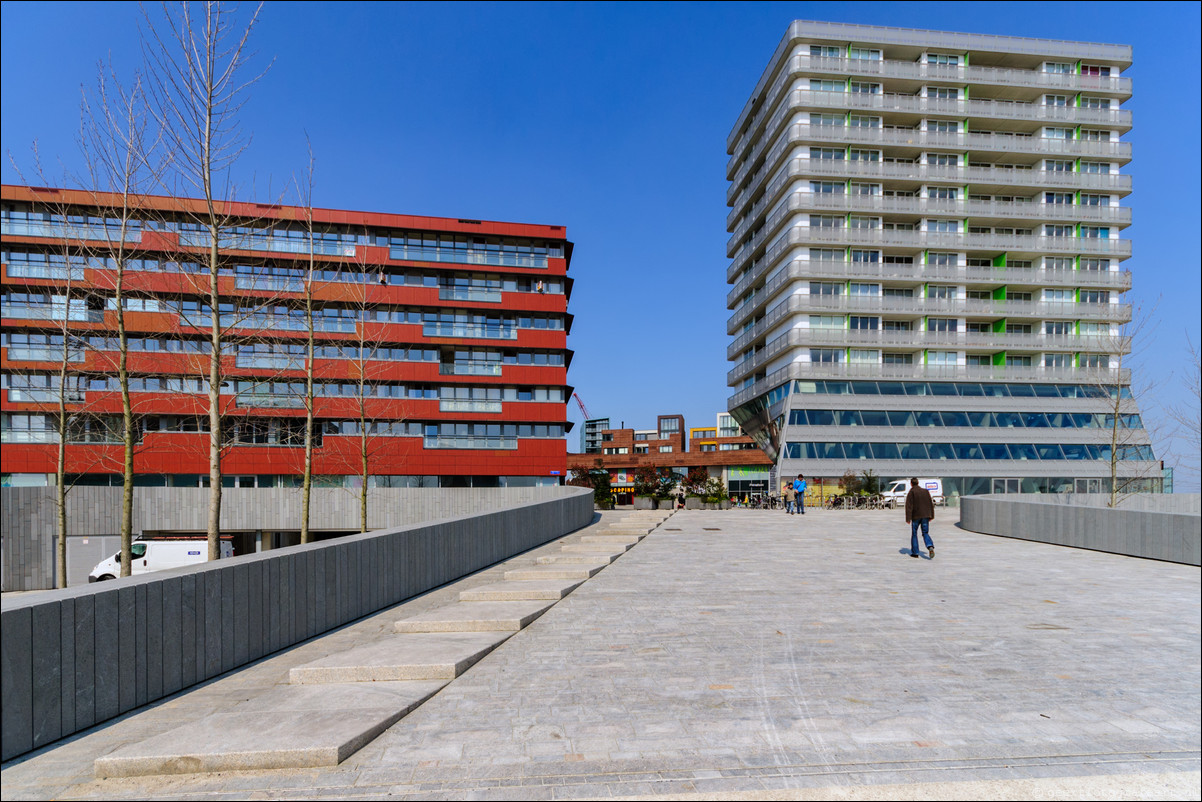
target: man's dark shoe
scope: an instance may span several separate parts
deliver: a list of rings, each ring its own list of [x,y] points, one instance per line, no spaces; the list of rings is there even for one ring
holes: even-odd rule
[[[911,552],[910,556],[913,558],[918,558],[919,556],[919,554],[915,552]]]
[[[933,559],[935,555],[935,551],[933,546],[928,549],[929,557],[931,559]]]

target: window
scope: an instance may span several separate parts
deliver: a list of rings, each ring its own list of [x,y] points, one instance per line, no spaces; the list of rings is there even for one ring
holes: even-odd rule
[[[854,296],[880,296],[880,285],[871,283],[860,283],[852,282],[849,286],[849,295]]]
[[[960,133],[960,125],[959,121],[940,120],[929,120],[925,123],[927,132],[942,133]]]
[[[844,329],[845,323],[844,316],[834,316],[809,315],[809,324],[810,328],[836,329]]]
[[[911,288],[904,288],[888,287],[883,290],[884,297],[905,298],[914,298],[914,290]],[[909,323],[904,323],[905,328],[899,328],[895,330],[909,330]],[[899,327],[903,325],[902,321],[897,323]],[[888,329],[888,325],[885,327]]]
[[[1007,290],[1005,293],[1005,300],[1009,302],[1029,302],[1033,300],[1032,292]]]
[[[1044,236],[1051,237],[1071,237],[1075,236],[1075,227],[1072,225],[1050,224],[1045,224],[1044,229]]]
[[[1080,75],[1096,77],[1111,77],[1111,68],[1108,66],[1090,65],[1082,64],[1080,68]]]
[[[1045,95],[1043,99],[1043,106],[1050,106],[1065,107],[1069,105],[1069,100],[1068,96],[1062,95]]]
[[[1107,130],[1091,129],[1081,129],[1078,135],[1079,139],[1085,141],[1103,141],[1107,142],[1111,141],[1111,132]]]
[[[841,182],[810,181],[810,192],[817,194],[833,194],[840,195],[844,194],[845,184]]]
[[[1080,99],[1080,107],[1082,108],[1107,110],[1111,108],[1111,98],[1091,97],[1082,96]]]
[[[1071,63],[1051,62],[1045,62],[1043,65],[1043,72],[1047,73],[1064,74],[1071,74],[1073,71],[1073,66]]]
[[[955,333],[958,329],[958,319],[928,318],[927,332],[938,332]]]
[[[880,260],[880,252],[871,250],[851,250],[852,263],[878,263]]]
[[[1032,358],[1028,355],[1007,355],[1005,359],[1005,363],[1007,367],[1032,367]]]
[[[1074,200],[1073,193],[1069,192],[1046,192],[1044,198],[1044,202],[1048,204],[1068,205],[1072,205]]]
[[[810,295],[828,295],[833,296],[842,294],[844,285],[839,282],[810,282]]]
[[[960,222],[956,220],[928,220],[926,223],[926,231],[933,233],[959,233]]]
[[[1082,193],[1080,197],[1080,204],[1084,206],[1111,206],[1111,201],[1110,196],[1106,195],[1092,194]]]
[[[1073,172],[1075,163],[1071,160],[1058,160],[1048,159],[1044,161],[1044,167],[1045,171],[1054,172]]]
[[[878,330],[880,323],[880,318],[867,316],[851,316],[849,320],[849,327],[853,330]]]
[[[1073,303],[1075,300],[1074,291],[1070,289],[1043,289],[1043,299],[1045,303]]]
[[[1074,139],[1074,129],[1070,128],[1056,127],[1044,127],[1043,132],[1044,138],[1054,139],[1069,140]]]
[[[811,45],[809,53],[812,58],[841,58],[843,54],[838,46],[829,46]]]
[[[840,263],[845,262],[845,251],[841,249],[823,249],[811,248],[808,252],[811,261],[838,262]]]
[[[881,84],[875,83],[851,81],[849,87],[851,93],[866,94],[881,94]]]
[[[936,65],[955,66],[960,66],[960,55],[928,53],[926,58],[928,64]]]
[[[1045,334],[1051,336],[1071,336],[1073,333],[1074,324],[1070,321],[1045,321]]]
[[[926,94],[927,98],[960,100],[960,89],[952,87],[927,87]]]
[[[959,156],[954,154],[934,153],[927,153],[926,158],[927,164],[933,166],[959,166]]]
[[[1107,227],[1089,226],[1081,226],[1081,237],[1086,238],[1092,238],[1109,239],[1111,230]]]
[[[1106,290],[1082,290],[1080,293],[1080,303],[1091,303],[1100,304],[1109,303],[1110,299],[1110,293]]]
[[[881,60],[882,56],[882,51],[878,49],[871,49],[856,47],[849,47],[848,52],[848,57],[852,59],[875,60]]]
[[[881,152],[878,150],[852,149],[849,155],[851,161],[858,161],[879,162],[881,157]]]
[[[927,351],[927,364],[937,366],[953,366],[957,365],[957,352],[953,351]]]
[[[1094,271],[1106,271],[1110,270],[1111,264],[1109,259],[1087,258],[1082,258],[1080,262],[1080,269]]]
[[[958,201],[958,188],[952,187],[927,187],[927,197],[931,199],[947,200]]]
[[[1082,161],[1080,164],[1080,172],[1090,174],[1108,174],[1111,172],[1109,163],[1105,162],[1090,162]]]
[[[820,148],[812,147],[809,151],[810,160],[844,160],[845,156],[845,151],[841,148]]]
[[[836,215],[809,215],[809,226],[812,228],[842,228],[844,224],[844,217]]]
[[[992,356],[987,354],[983,355],[979,354],[968,354],[966,357],[966,365],[972,367],[990,367],[992,364]]]
[[[966,297],[969,300],[978,300],[987,301],[992,300],[992,292],[988,290],[967,290]],[[968,331],[973,332],[986,333],[990,331],[988,324],[974,323],[968,323]]]
[[[1005,330],[1006,334],[1032,334],[1032,325],[1027,323],[1022,324],[1006,323]]]
[[[1084,368],[1109,368],[1109,356],[1104,354],[1086,354],[1081,357],[1080,366]]]
[[[822,363],[827,364],[842,363],[844,360],[844,351],[841,349],[826,349],[812,348],[810,351],[810,361],[813,363]]]
[[[671,453],[673,450],[673,446],[669,445],[663,445],[658,447],[659,453]]]
[[[1049,270],[1068,271],[1074,269],[1074,259],[1071,257],[1044,257],[1044,267]]]
[[[928,299],[953,300],[956,298],[956,287],[945,285],[929,285],[927,295]]]
[[[850,188],[850,194],[854,195],[869,196],[879,196],[881,193],[881,185],[872,183],[852,182]]]
[[[1061,369],[1071,367],[1072,365],[1072,354],[1066,353],[1049,353],[1044,355],[1043,364],[1045,368],[1057,368]]]
[[[850,127],[857,128],[881,128],[881,118],[877,116],[857,115],[850,115],[849,120]]]
[[[849,362],[865,364],[863,363],[878,364],[880,361],[880,352],[876,350],[862,349],[850,349],[849,354]]]
[[[828,113],[810,113],[810,125],[815,126],[819,126],[840,127],[844,126],[844,116],[840,114]]]
[[[884,331],[912,331],[912,325],[909,320],[884,320],[883,325]],[[885,296],[889,296],[890,292],[887,288]]]
[[[870,230],[880,229],[881,225],[881,218],[876,217],[856,216],[854,215],[849,217],[848,222],[849,228],[853,229]]]
[[[843,81],[810,79],[809,88],[812,91],[843,92],[846,89]]]
[[[910,353],[891,353],[885,352],[882,358],[883,364],[890,365],[912,365],[914,362],[914,356]]]

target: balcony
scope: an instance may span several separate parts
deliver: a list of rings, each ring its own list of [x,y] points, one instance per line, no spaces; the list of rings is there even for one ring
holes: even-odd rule
[[[427,436],[423,440],[423,449],[470,449],[493,450],[516,450],[519,444],[516,437],[439,436],[433,437]]]
[[[341,257],[354,257],[356,253],[356,245],[352,243],[331,242],[319,240],[310,241],[304,238],[228,234],[219,237],[218,248],[224,250],[264,251],[301,255],[315,255]],[[182,231],[178,233],[180,246],[190,248],[210,248],[212,240],[208,232]]]
[[[733,386],[746,376],[756,372],[784,352],[797,348],[817,347],[893,349],[911,353],[925,349],[1034,352],[1053,351],[1083,353],[1113,354],[1130,352],[1130,337],[1089,336],[1085,337],[1029,334],[867,330],[808,328],[793,328],[768,343],[751,357],[740,362],[727,373],[727,385]],[[738,355],[728,348],[728,360]]]
[[[28,320],[40,320],[92,322],[98,323],[104,321],[104,310],[96,310],[72,308],[69,313],[65,304],[34,305],[12,304],[0,305],[0,318]]]
[[[235,358],[235,367],[249,369],[296,370],[304,370],[305,357],[301,355],[240,354],[239,354]]]
[[[452,287],[439,287],[439,300],[498,303],[503,301],[501,290],[497,290],[478,288]]]
[[[136,243],[141,242],[142,232],[139,227],[126,226],[124,232],[120,226],[112,226],[45,221],[21,220],[2,218],[0,222],[0,234],[11,236],[50,238],[62,240],[85,240],[92,241]]]
[[[1130,371],[1113,369],[1021,367],[974,367],[962,366],[948,367],[912,365],[854,364],[816,364],[795,362],[759,380],[730,397],[727,408],[733,409],[754,399],[791,380],[854,379],[875,380],[1040,382],[1070,383],[1110,387],[1130,384]]]
[[[32,347],[10,346],[7,349],[7,359],[11,362],[29,361],[38,362],[62,362],[64,354],[61,347]],[[85,361],[85,351],[73,348],[67,349],[66,361],[74,363]]]
[[[224,314],[219,317],[219,325],[224,329],[234,328],[261,331],[279,330],[284,331],[307,331],[308,327],[303,317],[289,317],[278,315],[236,315]],[[356,321],[347,319],[324,318],[319,316],[314,318],[313,331],[341,333],[355,333],[357,329]],[[181,328],[210,328],[211,322],[207,315],[198,316],[194,319],[181,315],[178,319]]]
[[[261,276],[248,276],[242,275],[235,278],[235,288],[243,290],[297,293],[304,292],[304,279],[295,277]]]
[[[235,396],[235,405],[240,408],[305,408],[305,400],[303,396],[297,395],[285,395],[258,393],[240,393]]]
[[[444,337],[486,339],[499,339],[510,340],[517,339],[517,328],[510,326],[493,326],[473,324],[465,324],[443,323],[423,323],[423,336],[430,337]]]
[[[439,401],[439,412],[481,413],[502,413],[502,402],[498,400],[469,400],[448,399]]]
[[[765,101],[745,133],[739,134],[747,107],[727,139],[727,150],[736,154],[743,149],[749,138],[762,128],[757,122],[766,111],[775,107],[781,95],[789,89],[793,80],[811,75],[831,75],[903,80],[923,83],[932,82],[964,86],[983,85],[1024,87],[1044,93],[1096,93],[1125,99],[1132,94],[1132,79],[1116,76],[1107,77],[1037,72],[1032,70],[987,67],[936,65],[902,61],[811,57],[807,53],[790,57],[775,78],[776,88]]]
[[[458,363],[440,363],[439,368],[440,375],[464,375],[487,376],[502,376],[502,363],[476,362],[460,362]]]
[[[990,255],[998,253],[1106,256],[1125,259],[1131,256],[1131,241],[1122,239],[1075,237],[1051,237],[1028,235],[930,232],[903,230],[830,228],[794,226],[772,248],[756,260],[762,264],[772,265],[789,250],[798,246],[813,245],[830,248],[861,247],[901,250],[914,253],[930,249],[955,252],[983,251]],[[761,234],[740,249],[728,269],[727,280],[731,280],[743,270],[750,261],[758,243],[774,235],[774,230]]]
[[[820,295],[794,294],[773,308],[748,331],[741,334],[732,346],[735,354],[740,352],[787,316],[798,313],[832,314],[839,313],[891,314],[904,317],[939,316],[971,316],[993,318],[1020,317],[1042,319],[1102,321],[1124,323],[1131,319],[1131,306],[1127,304],[1097,303],[1060,303],[1033,301],[1009,301],[919,298],[903,298],[880,296]],[[728,320],[728,334],[734,335],[744,314],[739,312]]]
[[[59,404],[60,400],[60,391],[56,388],[9,388],[8,393],[8,401],[15,403]],[[86,399],[86,393],[81,390],[69,389],[61,392],[63,403],[83,403]]]
[[[403,260],[480,265],[489,265],[524,268],[548,268],[548,257],[544,255],[473,249],[431,248],[400,246],[392,245],[389,251],[389,258],[393,260]]]
[[[997,267],[957,267],[936,265],[898,264],[813,260],[792,260],[745,303],[763,303],[771,299],[781,287],[795,280],[818,279],[874,279],[884,281],[909,281],[916,284],[933,280],[965,284],[984,284],[992,288],[1003,285],[1018,285],[1036,287],[1073,287],[1107,289],[1124,292],[1131,288],[1132,280],[1130,271],[1057,270],[1033,268]],[[727,295],[727,307],[732,308],[749,288],[774,266],[766,264],[739,281]],[[741,305],[737,313],[741,316],[746,312]]]
[[[80,266],[74,266],[21,262],[8,262],[7,267],[7,274],[9,278],[25,278],[61,281],[75,281],[82,282],[85,277],[84,267]]]

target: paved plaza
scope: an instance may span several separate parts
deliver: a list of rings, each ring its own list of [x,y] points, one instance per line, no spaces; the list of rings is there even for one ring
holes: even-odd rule
[[[1200,575],[1199,568],[968,533],[955,526],[956,511],[943,511],[931,530],[938,557],[909,558],[909,531],[899,511],[809,512],[805,517],[765,511],[681,511],[337,767],[95,779],[95,760],[216,712],[259,712],[296,667],[344,654],[395,633],[396,623],[456,602],[463,591],[520,577],[566,545],[588,552],[584,537],[623,516],[607,512],[595,526],[4,766],[3,798],[213,798],[380,797],[541,799],[674,795],[735,798],[1198,798],[1200,739]]]

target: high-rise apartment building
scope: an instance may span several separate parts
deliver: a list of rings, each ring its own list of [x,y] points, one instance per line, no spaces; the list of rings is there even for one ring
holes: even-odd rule
[[[1119,300],[1132,284],[1124,265],[1132,246],[1121,235],[1132,219],[1122,200],[1131,192],[1130,145],[1121,138],[1131,128],[1129,46],[797,21],[790,26],[728,137],[728,307],[730,412],[776,462],[779,475],[837,476],[870,468],[882,476],[941,476],[947,493],[1062,491],[1095,492],[1108,489],[1112,454],[1128,487],[1156,488],[1161,475],[1120,362],[1131,347],[1122,332],[1133,311]]]
[[[222,353],[223,481],[229,486],[286,486],[296,484],[302,471],[307,367],[314,373],[314,473],[322,486],[358,484],[367,458],[371,486],[524,486],[561,483],[566,472],[566,414],[571,244],[563,227],[252,204],[224,204],[219,286]],[[121,198],[79,191],[3,186],[0,396],[4,484],[45,484],[55,478],[60,400],[68,416],[65,470],[74,484],[121,484],[122,403],[117,378],[115,257],[122,253],[131,399],[137,428],[134,467],[137,485],[204,486],[208,477],[209,278],[203,262],[210,236],[196,221],[197,201],[160,197],[136,197],[137,217],[122,228],[113,223]],[[306,299],[312,296],[315,351],[307,351]]]

